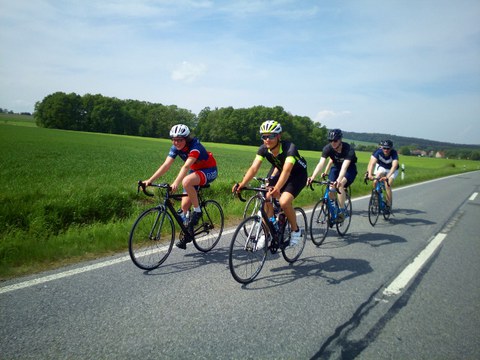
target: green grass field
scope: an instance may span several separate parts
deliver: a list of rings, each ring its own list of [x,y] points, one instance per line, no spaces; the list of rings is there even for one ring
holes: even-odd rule
[[[49,269],[73,262],[126,251],[130,228],[139,212],[152,204],[152,200],[136,192],[136,180],[148,178],[164,160],[171,144],[168,139],[155,139],[92,133],[85,133],[39,128],[33,125],[14,126],[15,119],[0,122],[0,280]],[[213,152],[218,162],[219,176],[206,194],[220,202],[224,209],[228,225],[235,225],[241,216],[244,204],[232,197],[230,192],[233,184],[240,180],[252,161],[257,147],[206,143],[207,149]],[[405,181],[397,180],[396,187],[433,178],[479,169],[480,163],[475,161],[403,157],[400,162],[405,164]],[[362,180],[370,154],[359,152],[359,175],[352,189],[354,197],[366,194],[371,190]],[[313,192],[306,188],[296,201],[297,205],[307,207],[313,205],[320,195],[320,190]],[[305,151],[301,153],[308,160],[310,174],[321,156],[319,152]],[[181,161],[177,159],[176,166],[163,180],[170,183],[176,175]],[[263,172],[268,171],[268,166],[264,165]],[[23,119],[19,123],[29,123]]]

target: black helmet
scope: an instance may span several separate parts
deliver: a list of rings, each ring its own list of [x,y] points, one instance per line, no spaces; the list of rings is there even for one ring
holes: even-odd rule
[[[390,140],[383,140],[380,142],[380,146],[383,148],[392,148],[393,146],[393,142]]]
[[[328,141],[333,141],[337,140],[342,139],[343,135],[342,131],[339,129],[333,129],[329,131],[328,136]]]

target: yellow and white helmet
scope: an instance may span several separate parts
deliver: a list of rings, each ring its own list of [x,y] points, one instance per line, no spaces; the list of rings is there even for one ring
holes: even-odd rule
[[[260,127],[260,134],[271,133],[275,134],[279,134],[283,131],[282,130],[281,124],[274,120],[268,120],[264,122],[263,122]]]

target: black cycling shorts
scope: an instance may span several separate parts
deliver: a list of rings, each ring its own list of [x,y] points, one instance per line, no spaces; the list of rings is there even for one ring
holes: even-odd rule
[[[301,191],[306,185],[307,177],[308,177],[306,171],[299,174],[292,175],[291,174],[286,183],[280,191],[281,193],[286,192],[291,193],[295,199]],[[269,186],[274,186],[277,182],[279,178],[279,174],[269,179]]]

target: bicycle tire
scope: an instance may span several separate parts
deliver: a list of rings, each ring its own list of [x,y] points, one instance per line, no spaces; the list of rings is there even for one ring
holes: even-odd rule
[[[309,229],[312,242],[317,246],[321,245],[325,239],[329,230],[329,211],[328,206],[324,200],[325,199],[320,199],[314,207],[310,219],[310,224]]]
[[[193,244],[200,252],[207,252],[213,249],[219,241],[223,232],[224,226],[224,214],[221,206],[216,200],[205,200],[202,204],[202,217],[194,230],[194,235]]]
[[[386,211],[386,202],[385,205],[383,213],[383,216],[386,221],[388,221],[392,213],[392,208],[393,202],[391,198],[390,201],[390,207],[388,211]]]
[[[377,190],[372,190],[371,196],[369,201],[368,210],[368,215],[369,221],[372,226],[376,226],[375,225],[378,219],[380,211],[379,210],[379,194],[375,191]]]
[[[266,259],[269,241],[268,240],[269,233],[260,216],[251,216],[243,220],[238,226],[232,238],[229,250],[229,268],[232,275],[235,280],[240,283],[245,284],[249,283],[255,279],[262,269]],[[264,236],[265,241],[262,249],[256,250],[256,243],[261,236]],[[250,231],[245,235],[245,227]]]
[[[174,223],[170,214],[163,209],[159,208],[152,208],[143,212],[136,220],[131,230],[129,240],[129,254],[134,264],[141,269],[146,270],[152,270],[159,267],[168,257],[173,247],[175,236],[175,232]]]
[[[301,255],[305,246],[307,237],[308,227],[306,214],[302,208],[296,207],[295,210],[297,222],[297,226],[302,229],[303,235],[300,240],[296,245],[292,246],[289,245],[285,247],[282,247],[282,254],[284,258],[287,262],[292,263],[296,261]],[[291,235],[291,230],[290,225],[287,220],[287,224],[284,228],[284,242],[290,241]]]
[[[349,189],[345,189],[346,193],[346,197],[344,211],[345,219],[341,222],[337,222],[336,225],[337,232],[341,237],[345,236],[349,228],[351,223],[352,213],[352,206]]]

